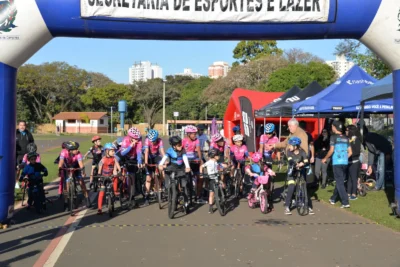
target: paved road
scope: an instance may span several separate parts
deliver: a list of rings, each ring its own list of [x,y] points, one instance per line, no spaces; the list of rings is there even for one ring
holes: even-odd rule
[[[0,231],[0,266],[42,266],[44,262],[53,263],[47,266],[82,266],[87,263],[93,266],[193,266],[284,266],[374,266],[399,267],[400,235],[390,230],[347,212],[323,203],[314,203],[315,215],[302,217],[295,214],[285,217],[281,203],[276,204],[274,212],[264,215],[258,209],[252,210],[248,208],[246,203],[243,199],[240,203],[232,203],[232,210],[223,218],[218,213],[208,214],[208,206],[198,206],[193,213],[186,216],[178,214],[176,219],[170,220],[165,209],[161,210],[155,205],[130,211],[118,210],[116,216],[110,219],[106,214],[101,216],[96,215],[96,209],[82,210],[78,216],[72,217],[62,212],[60,203],[50,205],[46,215],[38,216],[32,211],[21,210],[15,216],[16,225],[6,230]],[[54,238],[61,232],[58,247]],[[95,193],[90,196],[97,203]]]

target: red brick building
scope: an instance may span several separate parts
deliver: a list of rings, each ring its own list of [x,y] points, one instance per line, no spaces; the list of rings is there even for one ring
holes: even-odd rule
[[[220,77],[226,77],[230,69],[229,65],[225,62],[220,61],[218,62],[214,62],[213,65],[209,66],[208,71],[208,76],[213,79],[216,79]]]

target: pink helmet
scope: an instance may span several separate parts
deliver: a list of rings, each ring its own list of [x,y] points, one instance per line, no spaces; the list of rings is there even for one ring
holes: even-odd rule
[[[186,125],[185,132],[186,134],[191,133],[197,133],[197,131],[198,131],[196,127],[192,125],[188,125],[187,127]]]
[[[212,142],[217,143],[218,141],[222,141],[220,140],[224,138],[218,133],[217,133],[215,134],[211,137]]]
[[[251,156],[251,160],[255,163],[258,163],[262,158],[262,154],[258,152],[256,152]]]
[[[141,138],[141,134],[139,130],[135,127],[133,127],[129,129],[128,132],[128,136],[135,139],[139,139]]]

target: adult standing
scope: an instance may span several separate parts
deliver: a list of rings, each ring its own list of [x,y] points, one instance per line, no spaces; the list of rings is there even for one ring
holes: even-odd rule
[[[27,149],[27,145],[30,143],[34,143],[34,139],[32,135],[26,128],[26,122],[24,121],[19,121],[18,128],[16,131],[16,162],[17,166],[21,164],[24,155],[28,153]]]
[[[355,125],[349,125],[346,129],[346,134],[349,139],[349,141],[352,151],[352,156],[349,163],[349,177],[347,185],[347,192],[350,200],[357,200],[357,186],[360,169],[360,164],[361,164],[360,160],[361,146],[361,136],[358,129]]]
[[[327,129],[323,129],[320,136],[317,139],[314,144],[315,150],[315,176],[318,183],[321,183],[321,188],[324,189],[326,188],[327,176],[327,169],[330,162],[330,158],[328,158],[326,164],[322,164],[322,159],[325,158],[325,157],[330,149],[330,135],[328,130]]]
[[[208,137],[204,132],[206,127],[202,124],[200,124],[197,126],[198,132],[198,139],[200,144],[200,148],[202,155],[204,163],[205,161],[205,156],[208,152],[210,144],[209,138]]]
[[[364,126],[364,143],[368,150],[368,166],[367,175],[372,175],[374,165],[376,165],[376,183],[375,190],[377,191],[385,188],[385,171],[387,166],[391,161],[392,150],[392,146],[390,142],[383,136],[379,134],[375,133],[368,132],[368,128]]]
[[[309,152],[308,139],[308,137],[305,131],[299,127],[299,122],[294,118],[293,118],[288,121],[288,126],[290,134],[287,139],[281,142],[272,145],[268,145],[270,149],[274,148],[279,149],[287,149],[288,147],[288,140],[292,137],[297,137],[301,139],[301,143],[300,147],[306,152],[307,156]]]
[[[314,163],[315,158],[315,154],[314,141],[312,135],[306,129],[306,125],[307,125],[305,121],[300,121],[299,123],[299,127],[303,129],[307,135],[307,141],[309,149],[309,153],[308,154],[310,161],[310,163]]]
[[[33,143],[34,143],[34,139],[32,135],[26,128],[26,122],[21,120],[18,124],[18,128],[16,131],[16,166],[18,167],[22,162],[24,155],[28,153],[28,149],[27,148],[28,144]],[[19,188],[18,182],[19,176],[17,172],[16,179],[16,183],[15,188]]]
[[[348,159],[352,154],[351,146],[349,144],[349,140],[347,136],[343,135],[343,123],[340,121],[334,121],[332,124],[332,132],[333,134],[330,139],[330,149],[326,156],[322,159],[322,163],[326,164],[328,158],[332,157],[333,172],[336,183],[335,189],[333,194],[330,200],[330,204],[334,205],[338,196],[340,197],[342,204],[341,208],[350,208],[348,195],[347,195],[344,183],[345,178],[347,173],[348,165]]]

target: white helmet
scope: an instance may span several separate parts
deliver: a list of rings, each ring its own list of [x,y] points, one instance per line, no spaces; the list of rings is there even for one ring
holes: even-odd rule
[[[239,134],[238,135],[234,135],[233,137],[233,141],[235,142],[239,141],[243,141],[243,135]]]

